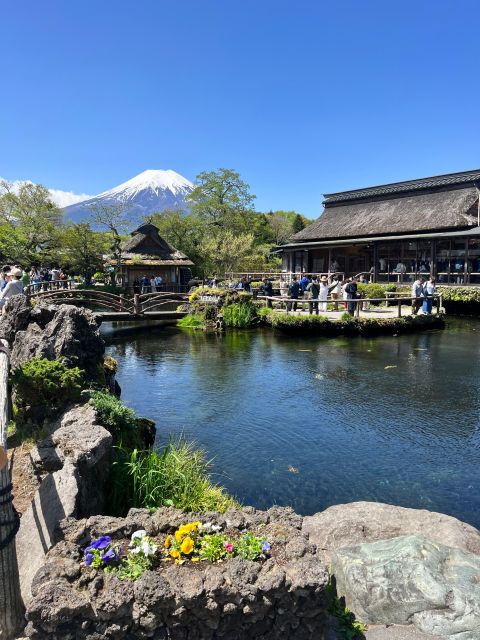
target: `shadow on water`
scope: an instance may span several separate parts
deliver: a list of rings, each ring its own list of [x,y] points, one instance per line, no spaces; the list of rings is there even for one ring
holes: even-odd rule
[[[480,399],[480,322],[471,319],[450,321],[447,330],[392,337],[335,339],[284,337],[267,330],[230,332],[220,335],[170,328],[129,336],[109,346],[108,352],[119,360],[119,379],[125,401],[139,412],[157,420],[159,445],[172,433],[194,438],[214,458],[217,471],[228,475],[219,479],[244,502],[263,508],[275,503],[293,505],[300,513],[312,513],[336,503],[358,500],[372,500],[443,511],[480,526],[480,439],[478,434]]]

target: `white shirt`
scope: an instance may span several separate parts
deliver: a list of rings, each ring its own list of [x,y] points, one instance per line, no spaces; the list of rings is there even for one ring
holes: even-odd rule
[[[19,294],[23,294],[24,287],[21,280],[11,280],[6,286],[0,294],[0,300],[5,300],[9,298]]]

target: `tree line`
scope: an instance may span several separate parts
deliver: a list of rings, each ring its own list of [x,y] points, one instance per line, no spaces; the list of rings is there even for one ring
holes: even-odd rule
[[[233,271],[263,271],[277,268],[280,260],[271,252],[275,246],[283,244],[295,233],[302,229],[311,221],[295,211],[272,211],[265,213],[255,211],[254,204],[255,197],[237,172],[227,169],[201,173],[196,177],[194,189],[187,199],[187,211],[167,210],[150,215],[146,220],[157,226],[162,237],[177,249],[188,255],[195,265],[194,271],[200,275]],[[11,183],[1,181],[0,189],[0,262],[21,264],[22,266],[59,264],[75,273],[90,277],[95,271],[102,271],[106,254],[114,257],[114,263],[118,261],[122,242],[127,236],[128,212],[123,205],[94,205],[85,212],[86,221],[76,224],[64,221],[62,211],[51,201],[49,192],[44,186],[27,182],[14,189]]]

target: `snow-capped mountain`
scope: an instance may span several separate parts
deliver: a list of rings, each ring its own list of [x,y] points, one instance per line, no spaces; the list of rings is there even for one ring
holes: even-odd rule
[[[65,208],[64,210],[65,218],[77,222],[88,220],[91,214],[92,205],[122,205],[128,218],[130,231],[141,224],[144,217],[152,213],[170,209],[178,209],[183,211],[187,209],[186,198],[195,187],[189,180],[172,170],[146,170],[133,178],[109,190]]]

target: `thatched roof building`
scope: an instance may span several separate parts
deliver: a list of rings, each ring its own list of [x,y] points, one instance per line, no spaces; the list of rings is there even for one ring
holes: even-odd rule
[[[441,276],[441,280],[462,284],[466,282],[480,282],[480,255],[478,245],[480,226],[480,204],[479,200],[480,170],[419,179],[338,193],[325,194],[324,211],[319,219],[292,237],[290,242],[282,247],[284,271],[325,272],[336,270],[351,276],[361,272],[371,272],[369,277],[379,280],[398,281],[402,263],[407,269],[401,281],[414,279],[418,273],[432,273]]]
[[[131,233],[131,237],[123,246],[121,252],[120,279],[126,286],[131,287],[136,278],[161,276],[164,286],[172,284],[180,285],[188,281],[191,275],[189,267],[193,266],[193,262],[183,253],[173,247],[159,235],[159,229],[150,222],[139,227]]]

